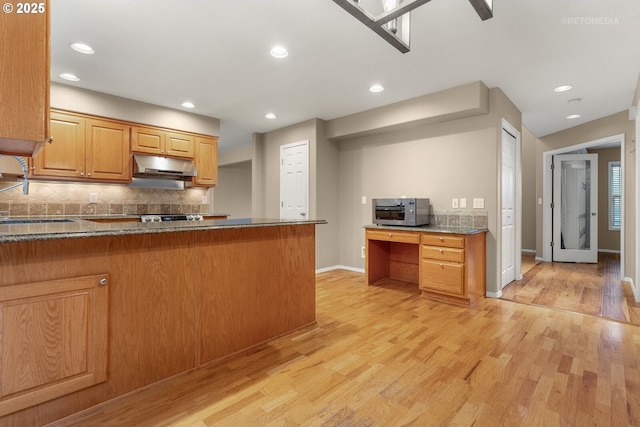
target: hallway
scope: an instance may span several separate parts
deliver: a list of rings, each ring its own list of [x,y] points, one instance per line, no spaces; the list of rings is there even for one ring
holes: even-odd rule
[[[640,326],[640,303],[635,302],[630,285],[619,279],[620,262],[619,254],[599,253],[597,264],[536,262],[533,254],[523,254],[522,268],[524,272],[522,280],[514,281],[503,289],[502,299],[596,316],[632,324]]]

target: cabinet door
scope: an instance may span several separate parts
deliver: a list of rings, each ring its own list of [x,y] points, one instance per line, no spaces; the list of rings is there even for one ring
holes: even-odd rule
[[[60,177],[79,178],[84,177],[85,149],[85,137],[86,121],[84,117],[51,111],[51,133],[53,137],[53,143],[47,143],[44,149],[33,158],[33,164],[31,172],[32,177]]]
[[[130,140],[130,126],[115,122],[96,120],[88,120],[87,126],[86,149],[86,178],[123,182],[130,182],[132,174]]]
[[[0,107],[0,153],[30,156],[34,155],[42,146],[49,133],[49,83],[50,79],[49,54],[49,1],[41,1],[37,3],[22,3],[34,7],[43,6],[34,13],[0,13]],[[16,7],[16,2],[10,2],[5,5]]]
[[[187,158],[192,159],[194,158],[194,139],[191,135],[173,132],[166,132],[164,155]]]
[[[107,365],[108,285],[108,274],[0,287],[0,335],[2,339],[0,349],[2,368],[0,372],[0,416],[106,381],[107,375]]]
[[[195,163],[198,173],[198,174],[193,180],[194,185],[199,186],[206,186],[211,187],[217,185],[218,170],[217,153],[217,138],[209,138],[197,137],[195,140]]]
[[[132,151],[135,152],[160,155],[163,154],[165,142],[165,132],[161,130],[141,127],[133,127],[131,130],[131,143]]]
[[[428,259],[422,259],[420,288],[437,292],[451,294],[457,296],[466,296],[464,277],[464,264],[459,263],[439,262]]]

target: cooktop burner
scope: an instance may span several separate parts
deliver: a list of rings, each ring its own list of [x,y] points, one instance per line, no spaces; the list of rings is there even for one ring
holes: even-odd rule
[[[141,222],[154,222],[177,221],[199,221],[203,220],[203,216],[198,214],[175,215],[157,214],[150,214],[148,215],[140,215]]]

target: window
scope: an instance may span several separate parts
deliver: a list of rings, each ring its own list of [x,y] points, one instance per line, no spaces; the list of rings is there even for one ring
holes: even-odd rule
[[[608,163],[609,169],[609,230],[620,230],[621,226],[621,212],[622,190],[622,176],[621,163],[618,161]]]

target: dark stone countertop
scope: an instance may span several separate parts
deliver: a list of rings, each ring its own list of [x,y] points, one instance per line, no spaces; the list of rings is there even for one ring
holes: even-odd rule
[[[94,222],[86,217],[82,218],[46,217],[38,218],[31,217],[27,218],[8,218],[13,221],[23,219],[29,221],[24,223],[0,224],[0,243],[28,241],[108,236],[191,231],[202,231],[220,229],[283,226],[310,224],[326,224],[326,220],[295,220],[263,218],[245,218],[221,220],[181,221],[145,223],[139,222]],[[33,222],[45,220],[50,222]]]
[[[488,229],[482,228],[472,228],[450,227],[446,227],[434,225],[416,226],[415,227],[409,226],[394,226],[384,225],[370,224],[364,226],[365,229],[376,230],[391,230],[413,232],[447,233],[450,234],[466,234],[468,235],[488,232]]]

